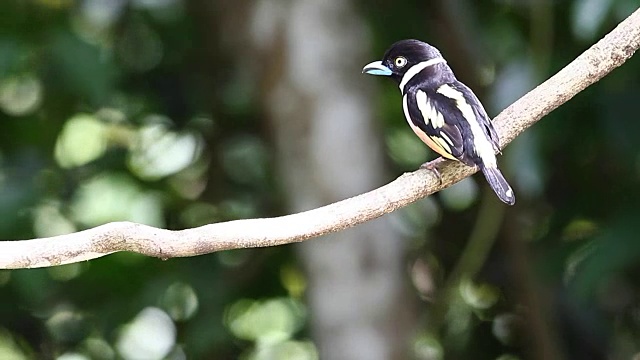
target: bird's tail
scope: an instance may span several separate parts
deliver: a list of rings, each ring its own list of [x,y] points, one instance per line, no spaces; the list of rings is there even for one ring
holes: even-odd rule
[[[511,187],[507,182],[498,168],[494,167],[489,167],[481,166],[482,171],[489,184],[500,200],[509,205],[513,205],[515,202],[515,196],[513,191]]]

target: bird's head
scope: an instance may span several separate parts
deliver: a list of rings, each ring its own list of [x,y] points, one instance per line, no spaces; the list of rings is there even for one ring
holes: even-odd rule
[[[399,41],[393,44],[385,53],[381,61],[375,61],[367,65],[363,68],[362,72],[367,74],[376,75],[388,76],[400,83],[405,73],[415,65],[432,61],[433,63],[444,62],[441,54],[438,49],[428,44],[418,40],[409,39]]]

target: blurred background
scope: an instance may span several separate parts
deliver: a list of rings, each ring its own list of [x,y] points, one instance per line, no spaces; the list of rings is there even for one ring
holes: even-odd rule
[[[275,216],[311,209],[374,189],[434,157],[405,124],[398,89],[391,81],[360,74],[363,64],[380,59],[391,42],[415,37],[439,47],[460,79],[475,90],[492,116],[571,61],[638,7],[638,0],[494,1],[215,0],[5,0],[0,3],[0,240],[15,240],[69,233],[112,221],[128,220],[174,230],[234,219]],[[498,162],[518,194],[515,208],[501,205],[478,175],[397,212],[355,228],[296,245],[234,251],[164,261],[125,252],[82,263],[45,269],[0,271],[0,359],[494,359],[640,359],[640,152],[638,110],[640,99],[640,60],[637,56],[529,129],[505,150]]]

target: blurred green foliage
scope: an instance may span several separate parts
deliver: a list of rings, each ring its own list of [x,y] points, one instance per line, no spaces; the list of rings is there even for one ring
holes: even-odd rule
[[[217,221],[282,214],[284,202],[273,167],[273,149],[260,112],[258,80],[249,79],[220,47],[226,34],[202,30],[212,28],[193,1],[6,0],[0,6],[0,237],[4,240],[52,236],[124,219],[172,229],[193,227]],[[518,206],[504,211],[486,193],[484,183],[469,179],[433,198],[402,210],[401,229],[414,240],[407,264],[425,320],[411,347],[417,359],[535,359],[537,345],[551,345],[567,359],[627,359],[640,352],[640,241],[640,191],[640,123],[637,118],[640,89],[640,61],[637,57],[542,120],[508,148],[500,162],[518,191]],[[117,254],[85,263],[35,270],[0,271],[0,358],[173,359],[187,358],[316,359],[319,355],[306,330],[309,324],[304,295],[306,280],[289,246],[274,249],[240,250],[186,259],[158,260],[131,254]],[[639,6],[635,0],[405,2],[379,1],[357,5],[371,25],[376,55],[399,38],[421,38],[439,46],[460,78],[475,88],[492,115],[569,62]],[[383,85],[376,106],[385,130],[385,142],[395,174],[411,170],[433,155],[410,133],[401,117],[396,87]]]

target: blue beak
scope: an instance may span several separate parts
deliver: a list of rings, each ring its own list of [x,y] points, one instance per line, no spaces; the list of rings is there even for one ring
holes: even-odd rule
[[[392,71],[387,67],[383,65],[381,61],[375,61],[369,64],[368,64],[363,68],[362,73],[370,74],[373,75],[388,76],[392,75]]]

